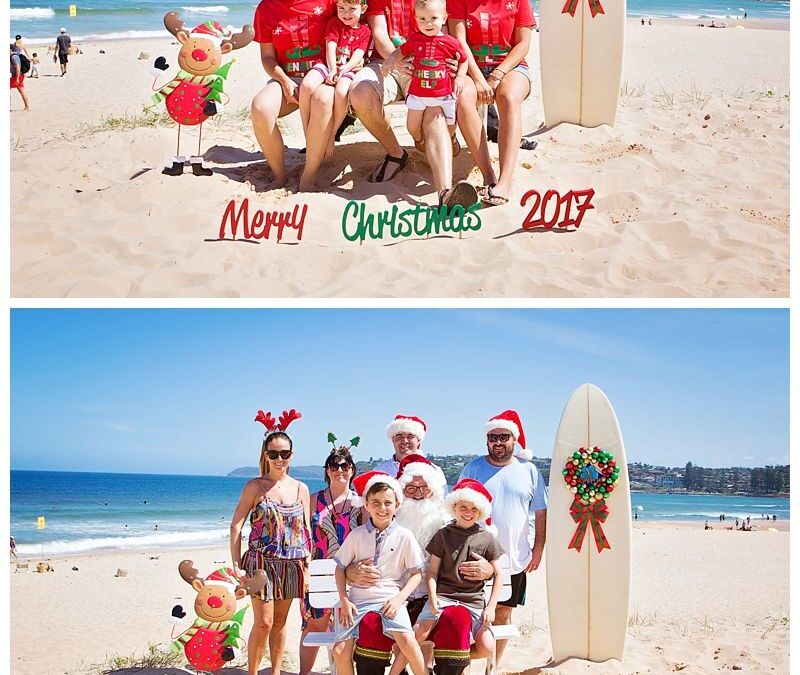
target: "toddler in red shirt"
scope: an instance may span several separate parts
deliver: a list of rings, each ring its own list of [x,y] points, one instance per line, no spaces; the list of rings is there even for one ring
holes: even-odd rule
[[[451,137],[455,132],[457,98],[463,89],[468,65],[464,50],[456,38],[443,32],[447,19],[445,0],[416,0],[414,10],[419,32],[416,32],[387,58],[382,67],[384,75],[390,73],[399,59],[413,55],[413,74],[406,101],[408,109],[407,128],[417,144],[422,143],[422,125],[424,110],[429,107],[440,108],[445,118]],[[455,59],[459,64],[456,75],[453,79],[444,59]]]
[[[332,131],[325,152],[325,158],[333,155],[335,132],[341,124],[347,112],[348,94],[353,78],[353,72],[363,66],[364,56],[371,40],[371,31],[367,25],[359,22],[366,7],[364,0],[337,0],[337,16],[330,19],[325,30],[325,47],[326,63],[316,63],[303,78],[300,88],[299,99],[304,132],[307,126],[311,97],[318,87],[324,84],[335,86]]]

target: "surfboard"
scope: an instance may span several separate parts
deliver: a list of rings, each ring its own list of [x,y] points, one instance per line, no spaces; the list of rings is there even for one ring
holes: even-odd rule
[[[546,126],[550,127],[563,122],[589,127],[615,123],[621,82],[624,46],[626,0],[540,0],[540,31],[539,35],[542,95]]]
[[[614,410],[604,393],[596,385],[584,384],[575,391],[564,408],[555,440],[551,467],[547,516],[546,577],[550,630],[554,662],[560,662],[568,658],[579,658],[593,661],[622,660],[626,637],[630,592],[631,552],[631,507],[627,463],[623,441]],[[613,488],[600,502],[582,504],[567,484],[562,471],[575,453],[581,453],[576,472],[595,486],[599,484],[599,474],[608,470],[611,460],[619,470]],[[576,512],[581,509],[590,513],[593,508],[600,528],[593,527],[591,519]],[[585,522],[582,539],[576,542],[580,522]],[[582,449],[590,450],[584,460]],[[600,511],[607,509],[604,522]],[[612,460],[601,453],[611,453]]]

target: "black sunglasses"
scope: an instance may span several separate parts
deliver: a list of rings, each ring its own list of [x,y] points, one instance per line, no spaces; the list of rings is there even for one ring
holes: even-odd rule
[[[504,443],[508,441],[511,437],[511,433],[504,433],[502,434],[487,434],[487,439],[489,443],[500,442]]]
[[[332,462],[327,465],[328,469],[332,471],[339,471],[344,472],[350,469],[351,467],[350,463],[347,462],[337,463]]]
[[[265,450],[266,453],[269,459],[276,460],[280,457],[281,459],[286,460],[290,459],[294,451],[290,450],[279,451],[273,450]]]

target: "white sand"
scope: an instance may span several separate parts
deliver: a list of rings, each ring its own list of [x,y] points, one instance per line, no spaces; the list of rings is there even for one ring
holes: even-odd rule
[[[378,187],[365,181],[384,153],[365,131],[347,136],[320,173],[326,193],[298,195],[289,190],[264,192],[268,178],[245,111],[265,80],[253,45],[238,56],[225,90],[233,97],[226,113],[205,128],[203,149],[214,177],[166,177],[158,171],[175,151],[175,126],[113,130],[102,118],[140,115],[152,85],[151,62],[161,53],[174,63],[176,50],[167,40],[107,42],[84,45],[85,54],[73,57],[67,78],[52,77],[56,67],[45,62],[41,79],[27,82],[33,112],[22,113],[15,91],[11,98],[12,246],[12,293],[16,296],[434,296],[786,296],[788,292],[789,175],[788,30],[736,29],[715,30],[667,23],[643,27],[632,21],[628,27],[623,94],[616,128],[583,129],[566,125],[538,134],[539,148],[521,152],[510,205],[481,211],[482,228],[458,238],[446,233],[436,237],[350,243],[343,238],[341,217],[348,200],[365,200],[369,212],[383,211],[395,202],[435,201],[428,167],[414,150],[408,169],[392,182]],[[308,203],[302,243],[287,233],[281,246],[272,239],[259,244],[203,241],[216,238],[226,204],[248,197],[251,207],[277,212]],[[521,231],[528,208],[519,204],[528,189],[566,191],[592,187],[597,193],[579,231]],[[297,115],[292,115],[285,138],[291,185],[296,185],[303,159],[295,150],[304,146]],[[524,134],[534,134],[542,119],[537,76],[533,96],[524,104]],[[480,183],[467,151],[455,161],[455,176]],[[410,147],[402,107],[396,105],[394,124],[403,143]],[[530,58],[533,73],[538,75],[538,37],[534,37]],[[193,152],[196,135],[187,134],[183,150]],[[140,50],[151,54],[148,60],[136,60]]]
[[[529,576],[528,605],[514,611],[513,619],[524,634],[507,649],[501,671],[534,675],[545,673],[601,675],[680,672],[698,674],[735,670],[752,675],[763,673],[789,673],[789,532],[763,529],[756,532],[703,531],[701,524],[662,526],[639,523],[635,525],[633,541],[633,582],[627,647],[624,661],[593,664],[573,659],[559,665],[551,665],[544,568]],[[57,571],[47,574],[11,573],[11,662],[13,675],[57,675],[82,673],[117,656],[142,655],[153,642],[164,649],[169,642],[171,607],[181,603],[191,619],[193,594],[177,573],[177,563],[184,558],[194,559],[201,573],[208,573],[228,555],[223,544],[216,550],[112,553],[51,561]],[[290,615],[286,667],[287,675],[297,672],[300,625],[296,603]],[[153,668],[140,671],[144,675],[162,675],[179,671]],[[323,651],[317,661],[316,672],[328,667]],[[128,569],[127,578],[114,578],[119,566]],[[483,672],[480,662],[472,665],[472,673]],[[248,612],[245,636],[253,618]],[[261,673],[268,674],[269,666],[266,660]],[[233,667],[231,675],[245,672]]]

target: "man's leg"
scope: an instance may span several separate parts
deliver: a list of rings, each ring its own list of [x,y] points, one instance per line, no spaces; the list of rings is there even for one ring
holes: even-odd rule
[[[278,118],[294,110],[297,106],[285,102],[280,84],[272,80],[254,98],[251,105],[251,115],[254,132],[262,152],[274,176],[269,189],[283,187],[287,181],[284,158],[284,144],[277,123]]]

